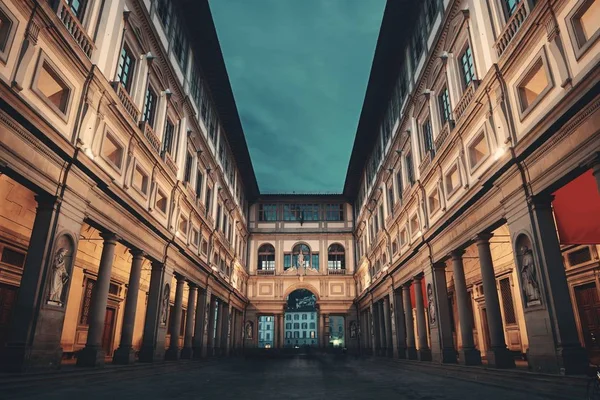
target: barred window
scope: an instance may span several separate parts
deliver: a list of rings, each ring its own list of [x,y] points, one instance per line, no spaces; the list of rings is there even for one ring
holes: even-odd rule
[[[475,70],[472,51],[468,43],[466,47],[460,56],[460,60],[462,69],[462,73],[463,85],[465,89],[475,78]]]
[[[441,119],[443,125],[450,120],[451,110],[449,95],[449,92],[447,86],[444,86],[440,93],[439,98],[438,96],[439,107],[441,111]]]
[[[504,310],[504,316],[505,324],[516,324],[516,318],[511,287],[509,278],[505,278],[500,280],[500,289],[502,298],[502,302]]]
[[[82,307],[80,312],[79,325],[88,325],[89,311],[91,303],[92,292],[95,284],[95,280],[88,277],[85,281],[83,293],[83,298]]]

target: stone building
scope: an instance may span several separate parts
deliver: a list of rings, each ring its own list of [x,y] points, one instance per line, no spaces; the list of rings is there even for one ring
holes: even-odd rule
[[[307,337],[319,347],[343,346],[352,352],[442,362],[510,368],[521,358],[534,371],[575,374],[600,355],[599,293],[600,247],[600,79],[600,0],[458,0],[388,1],[342,194],[260,194],[207,0],[127,0],[0,0],[0,363],[4,371],[56,367],[72,358],[81,366],[225,355],[266,345],[266,320],[272,333],[271,347],[285,348],[290,299],[299,291],[310,292],[310,301],[298,301],[299,324],[307,314]]]

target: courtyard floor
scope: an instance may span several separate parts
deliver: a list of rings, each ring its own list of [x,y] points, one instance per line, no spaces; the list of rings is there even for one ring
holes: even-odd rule
[[[309,358],[294,357],[285,359],[235,358],[196,363],[188,363],[186,368],[145,368],[136,372],[111,374],[111,377],[91,374],[85,377],[73,378],[59,374],[51,380],[11,389],[7,391],[0,388],[0,399],[80,399],[85,400],[104,399],[213,399],[217,400],[240,399],[246,400],[325,399],[397,399],[401,400],[434,399],[538,400],[547,399],[546,395],[519,391],[518,387],[508,389],[409,370],[371,361],[329,357]]]

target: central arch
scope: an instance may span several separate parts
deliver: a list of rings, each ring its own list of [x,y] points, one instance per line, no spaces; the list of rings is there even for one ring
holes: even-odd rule
[[[284,308],[285,312],[284,321],[284,347],[290,348],[311,347],[318,347],[319,340],[318,333],[318,323],[317,306],[318,298],[316,294],[310,290],[303,287],[290,290],[285,298],[286,302]]]

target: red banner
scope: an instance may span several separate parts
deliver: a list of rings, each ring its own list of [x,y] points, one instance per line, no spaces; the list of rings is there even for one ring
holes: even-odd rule
[[[425,307],[426,309],[428,305],[426,287],[425,281],[424,277],[421,281],[423,299],[423,303]],[[417,307],[416,306],[415,295],[415,283],[413,280],[413,284],[410,287],[411,303],[413,308]]]
[[[591,169],[558,190],[554,194],[553,206],[560,243],[564,245],[600,244],[600,192],[595,178],[592,173]]]

